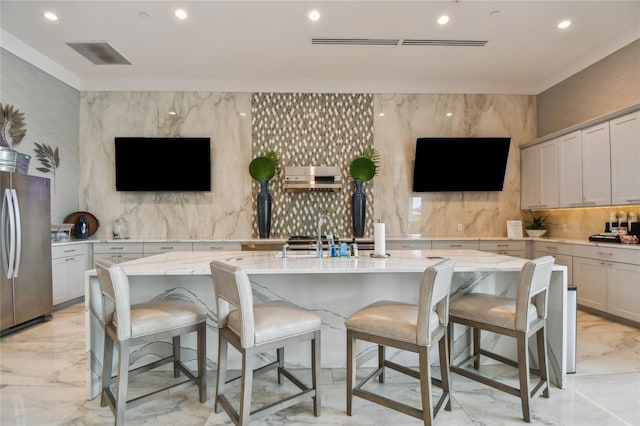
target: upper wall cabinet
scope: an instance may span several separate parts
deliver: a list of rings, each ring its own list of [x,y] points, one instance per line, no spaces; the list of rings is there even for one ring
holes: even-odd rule
[[[559,168],[559,207],[582,207],[582,144],[581,131],[578,130],[558,138]]]
[[[612,204],[616,205],[635,204],[640,204],[640,111],[638,111],[610,121],[611,165],[611,174]]]
[[[611,205],[611,162],[609,128],[609,122],[605,122],[585,129],[581,133],[582,143],[582,206],[598,206]]]
[[[558,141],[556,139],[521,149],[521,209],[545,209],[558,207]]]

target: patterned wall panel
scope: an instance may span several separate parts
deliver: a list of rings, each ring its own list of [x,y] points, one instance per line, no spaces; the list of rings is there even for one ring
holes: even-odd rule
[[[252,98],[252,128],[253,158],[271,149],[278,153],[282,169],[280,175],[270,181],[270,191],[273,196],[271,237],[287,237],[291,235],[315,235],[318,213],[328,212],[333,225],[322,232],[343,238],[352,237],[351,212],[351,197],[354,185],[348,170],[351,160],[361,155],[364,148],[373,145],[373,94],[264,93],[253,93]],[[343,190],[337,193],[285,193],[284,186],[283,167],[288,166],[310,166],[337,166],[342,170]],[[373,211],[373,180],[365,184],[367,203],[365,235],[372,235]],[[253,235],[258,235],[256,212],[254,208],[253,219]],[[255,200],[260,186],[254,181],[253,194]]]

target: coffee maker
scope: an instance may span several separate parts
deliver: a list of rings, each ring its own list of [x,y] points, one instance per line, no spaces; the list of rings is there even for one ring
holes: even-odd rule
[[[590,241],[621,243],[625,235],[635,236],[637,240],[640,240],[640,222],[636,221],[607,221],[605,224],[604,233],[593,235],[589,237]]]

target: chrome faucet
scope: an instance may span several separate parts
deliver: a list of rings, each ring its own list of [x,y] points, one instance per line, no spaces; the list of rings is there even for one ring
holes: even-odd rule
[[[322,258],[322,252],[323,248],[322,241],[322,227],[326,220],[332,227],[332,222],[327,212],[320,214],[318,218],[317,229],[317,234],[316,253],[318,258]],[[327,238],[333,240],[332,236],[328,235],[327,234]]]

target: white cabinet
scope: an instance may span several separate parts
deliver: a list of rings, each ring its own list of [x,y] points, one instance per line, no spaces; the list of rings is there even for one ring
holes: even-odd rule
[[[387,249],[392,250],[428,250],[432,249],[432,242],[429,240],[417,240],[408,239],[404,240],[386,240],[385,244]]]
[[[511,240],[479,240],[479,250],[510,256],[517,257],[526,258],[526,240],[519,241]]]
[[[468,249],[479,250],[479,245],[478,240],[439,240],[437,241],[432,241],[432,249],[435,250],[460,249]]]
[[[640,204],[640,111],[638,111],[610,121],[611,167],[611,178],[612,204],[616,205],[635,204]]]
[[[89,248],[88,244],[68,244],[70,245],[52,246],[52,282],[53,304],[57,305],[79,297],[84,296],[84,272],[91,268],[89,262]]]
[[[573,285],[574,280],[573,277],[573,261],[571,245],[562,243],[539,241],[533,241],[533,258],[537,258],[546,255],[554,256],[556,264],[566,266],[568,271],[567,276],[567,281],[568,285]]]
[[[582,132],[579,130],[566,135],[561,136],[558,140],[559,166],[559,207],[578,207],[582,206],[582,140],[581,136]]]
[[[145,257],[157,254],[175,251],[192,251],[194,245],[190,242],[143,242],[143,253]]]
[[[138,259],[144,257],[143,244],[142,242],[101,242],[99,243],[94,243],[93,250],[93,260],[94,264],[97,259],[105,259],[110,261],[113,263],[121,263],[126,261]]]
[[[200,241],[198,242],[193,242],[193,251],[239,251],[242,249],[241,242],[223,241]]]
[[[582,130],[582,193],[583,197],[582,202],[582,206],[596,206],[611,205],[611,162],[609,128],[609,122],[605,122]]]
[[[575,246],[573,262],[574,270],[574,283],[578,288],[577,295],[579,304],[602,311],[615,316],[628,319],[640,323],[640,251],[599,246]]]
[[[521,150],[521,207],[524,209],[542,209],[558,207],[558,141],[555,139],[550,141],[544,142]]]

